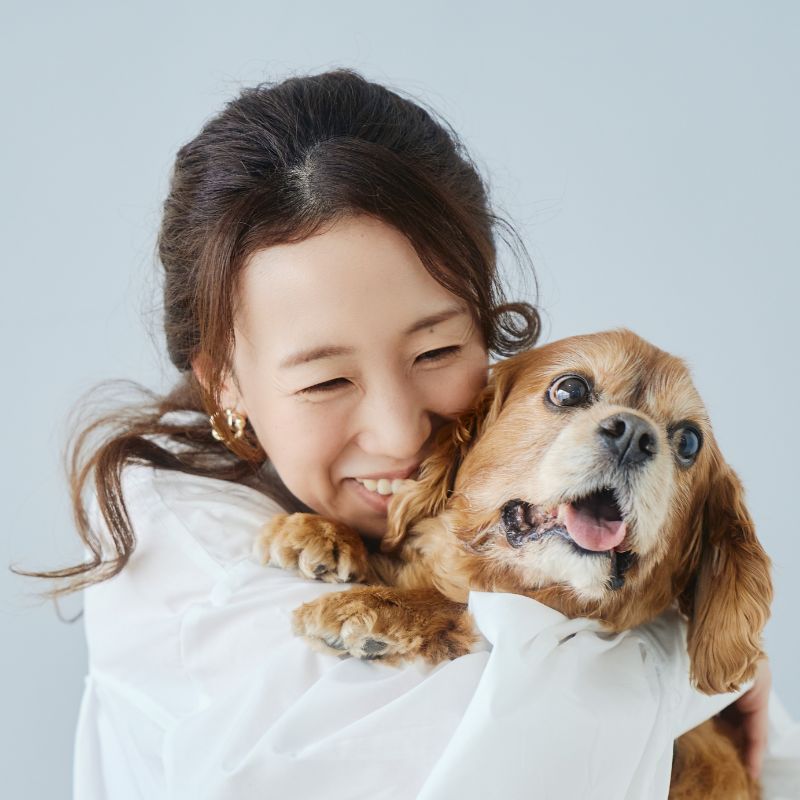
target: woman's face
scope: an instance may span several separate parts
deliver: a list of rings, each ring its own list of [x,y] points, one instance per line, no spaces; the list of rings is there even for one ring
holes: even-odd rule
[[[466,304],[435,281],[425,269],[407,238],[389,225],[369,216],[345,218],[303,242],[265,248],[253,257],[244,270],[235,325],[234,380],[228,380],[222,396],[223,407],[235,408],[249,418],[259,441],[289,491],[318,514],[347,523],[368,537],[384,536],[391,481],[412,476],[429,451],[435,432],[445,421],[470,406],[487,381],[488,353]]]

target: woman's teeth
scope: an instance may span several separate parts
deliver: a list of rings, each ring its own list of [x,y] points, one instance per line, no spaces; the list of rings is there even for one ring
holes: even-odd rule
[[[409,483],[413,482],[406,479],[396,479],[390,480],[385,478],[377,480],[355,478],[354,479],[370,491],[375,492],[381,495],[387,495],[396,493],[405,487]]]

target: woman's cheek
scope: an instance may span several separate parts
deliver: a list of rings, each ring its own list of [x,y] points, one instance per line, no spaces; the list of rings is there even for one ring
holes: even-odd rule
[[[337,421],[329,403],[319,403],[298,401],[294,398],[288,398],[277,413],[273,414],[269,422],[270,430],[270,439],[279,443],[280,449],[293,451],[297,460],[308,460],[315,457],[325,449],[324,445],[329,439]]]
[[[328,492],[327,477],[343,446],[342,433],[345,424],[334,415],[323,410],[323,403],[316,408],[294,408],[274,409],[270,416],[264,448],[281,478],[292,493],[311,508],[317,508]]]
[[[488,357],[483,350],[474,355],[460,372],[458,376],[455,376],[451,384],[453,388],[449,402],[451,413],[457,413],[471,407],[477,399],[480,393],[486,386],[488,379]]]
[[[274,463],[296,463],[304,460],[305,454],[319,452],[319,437],[325,427],[321,422],[321,411],[291,395],[263,406],[258,411],[258,417],[251,413],[251,421],[262,446]]]
[[[298,409],[287,422],[286,429],[293,431],[291,438],[301,460],[317,465],[328,466],[338,455],[345,444],[344,440],[348,426],[346,409],[343,404],[331,400],[304,404],[303,409]]]

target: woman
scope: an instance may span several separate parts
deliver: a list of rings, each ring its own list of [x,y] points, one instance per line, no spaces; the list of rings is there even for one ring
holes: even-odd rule
[[[492,213],[484,184],[454,132],[417,105],[345,69],[245,90],[178,152],[159,236],[168,352],[181,375],[171,394],[98,421],[80,435],[74,450],[72,490],[78,528],[90,554],[86,564],[39,575],[70,579],[60,592],[84,588],[90,667],[77,738],[75,788],[77,798],[307,796],[417,796],[434,769],[472,694],[486,659],[480,652],[432,670],[417,664],[398,671],[314,654],[288,632],[291,608],[336,587],[263,568],[248,556],[258,527],[277,510],[310,511],[348,523],[376,547],[385,530],[385,515],[393,480],[411,476],[425,457],[438,427],[470,405],[486,381],[490,354],[507,356],[534,345],[540,328],[537,311],[526,302],[506,303],[496,269],[494,233],[505,231],[527,265],[525,250],[510,227]],[[756,772],[763,748],[769,675],[768,669],[736,706],[749,719],[750,765]],[[93,451],[87,444],[107,423],[113,428]],[[88,510],[80,498],[93,476],[95,492]]]

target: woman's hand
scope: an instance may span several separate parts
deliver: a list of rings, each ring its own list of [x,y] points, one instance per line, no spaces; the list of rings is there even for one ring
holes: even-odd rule
[[[750,775],[756,780],[760,775],[767,742],[768,720],[768,702],[772,681],[771,671],[768,660],[765,656],[758,664],[753,686],[734,703],[721,713],[724,718],[736,727],[743,739],[745,764]]]

